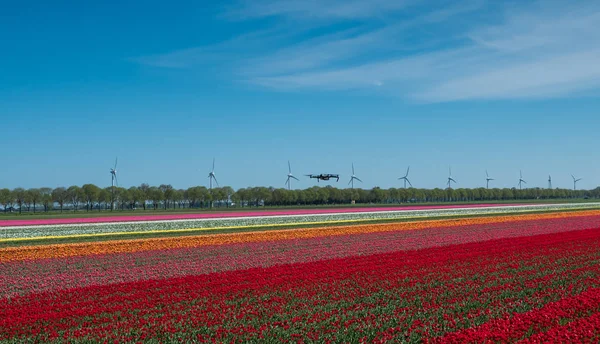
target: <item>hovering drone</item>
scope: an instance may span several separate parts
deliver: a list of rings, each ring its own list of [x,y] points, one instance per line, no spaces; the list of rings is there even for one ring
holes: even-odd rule
[[[310,178],[314,178],[318,180],[316,181],[322,180],[327,181],[335,177],[336,181],[339,181],[339,175],[337,174],[319,174],[317,175],[309,174],[305,176],[307,176]]]

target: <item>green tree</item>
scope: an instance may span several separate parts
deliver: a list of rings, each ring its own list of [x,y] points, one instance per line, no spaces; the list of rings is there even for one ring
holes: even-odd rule
[[[170,199],[171,200],[172,200],[173,194],[173,187],[169,184],[162,184],[157,188],[161,191],[162,195],[162,200],[164,200],[164,207],[165,211],[168,207]]]
[[[108,187],[100,190],[97,201],[98,203],[98,210],[101,211],[102,209],[102,205],[104,205],[103,209],[109,209],[109,203],[112,201],[113,189],[112,187]]]
[[[86,204],[87,211],[91,211],[93,208],[94,203],[96,202],[99,196],[100,192],[100,188],[93,184],[86,184],[82,186],[82,193],[84,197]]]
[[[13,199],[12,195],[10,190],[6,188],[2,188],[4,189],[0,189],[0,205],[1,203],[4,209],[4,212],[7,212],[9,207],[12,205]]]
[[[68,188],[67,191],[68,198],[71,203],[74,212],[78,210],[80,201],[85,198],[85,197],[82,190],[79,186],[75,186],[75,185]]]
[[[34,188],[27,190],[28,198],[31,202],[33,206],[33,211],[35,214],[37,205],[41,200],[42,196],[40,189]]]
[[[42,187],[41,189],[40,187],[41,201],[44,207],[44,211],[47,212],[51,209],[53,204],[52,189],[48,187]]]
[[[22,206],[25,201],[26,193],[26,191],[22,188],[16,188],[12,191],[13,199],[14,197],[14,202],[18,205],[19,209],[19,214],[23,213],[22,212]]]
[[[62,214],[64,205],[68,198],[68,195],[67,190],[63,187],[56,187],[52,192],[52,200],[59,204],[60,208],[60,211]]]

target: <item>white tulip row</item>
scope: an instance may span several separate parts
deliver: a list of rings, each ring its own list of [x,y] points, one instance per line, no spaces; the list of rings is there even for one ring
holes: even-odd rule
[[[434,218],[438,217],[498,214],[543,211],[573,210],[580,209],[600,209],[600,203],[574,203],[572,204],[554,204],[503,206],[472,208],[433,209],[419,210],[408,210],[365,212],[295,215],[265,216],[181,220],[102,223],[23,226],[0,227],[0,239],[31,238],[41,238],[51,236],[91,235],[97,234],[126,233],[194,229],[226,228],[231,227],[245,227],[282,225],[352,221],[386,220],[420,218]]]

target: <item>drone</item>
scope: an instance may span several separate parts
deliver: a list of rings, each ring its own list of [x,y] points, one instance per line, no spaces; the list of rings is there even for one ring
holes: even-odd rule
[[[305,176],[307,176],[310,178],[314,178],[318,180],[316,181],[322,180],[327,181],[332,178],[335,178],[337,182],[338,180],[339,182],[339,175],[337,174],[319,174],[317,175],[309,174]]]

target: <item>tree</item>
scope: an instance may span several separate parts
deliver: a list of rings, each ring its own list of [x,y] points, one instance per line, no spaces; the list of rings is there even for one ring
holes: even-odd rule
[[[221,188],[222,199],[226,201],[227,208],[228,207],[230,206],[231,198],[231,197],[234,193],[234,189],[228,186],[225,186]]]
[[[184,200],[184,190],[177,190],[173,189],[172,192],[171,198],[173,202],[173,207],[174,209],[176,204],[178,208],[181,208],[183,204]]]
[[[169,202],[172,198],[173,194],[173,188],[170,184],[166,185],[167,184],[161,184],[158,188],[162,194],[162,198],[164,201],[164,206],[165,210],[167,209]]]
[[[150,200],[149,193],[150,186],[146,183],[142,183],[139,188],[140,192],[141,190],[140,198],[143,202],[142,201],[143,207],[143,209],[146,210],[146,201]]]
[[[34,188],[27,190],[28,197],[31,202],[32,202],[33,206],[33,211],[35,214],[37,204],[39,203],[42,197],[42,193],[41,193],[40,189]]]
[[[25,190],[23,194],[23,200],[22,202],[27,209],[27,213],[31,211],[31,207],[33,203],[32,195],[29,192],[29,190]]]
[[[25,200],[26,194],[25,190],[22,188],[15,188],[12,192],[13,198],[15,203],[18,205],[19,209],[19,214],[23,213],[22,212],[22,206]]]
[[[144,202],[143,206],[145,210],[145,206],[144,193],[137,187],[130,187],[128,190],[129,199],[131,203],[130,204],[131,209],[136,209],[139,202],[143,200],[143,203]]]
[[[79,186],[72,186],[67,189],[68,200],[69,199],[72,205],[73,211],[77,211],[79,206],[79,202],[85,197],[82,190]]]
[[[13,199],[12,195],[10,190],[6,188],[2,188],[4,189],[0,189],[0,204],[2,204],[5,213],[7,212],[9,207],[12,205]]]
[[[64,203],[65,203],[68,198],[68,194],[66,189],[63,187],[56,187],[52,192],[52,198],[55,202],[59,204],[61,213],[63,212]]]
[[[162,191],[157,187],[151,187],[148,191],[148,195],[153,204],[153,207],[155,210],[158,209],[160,202],[164,199],[164,195]]]
[[[98,208],[99,212],[101,209],[101,205],[103,204],[104,205],[104,209],[108,209],[109,208],[108,204],[112,201],[113,189],[112,187],[106,187],[108,188],[101,189],[98,195],[97,201],[98,203]]]
[[[44,207],[44,211],[47,212],[49,211],[53,204],[52,191],[52,189],[47,187],[42,187],[44,188],[40,188],[41,200],[42,203]]]
[[[82,186],[82,193],[84,197],[86,204],[87,211],[91,211],[93,208],[94,203],[96,202],[99,196],[100,192],[100,188],[93,184],[86,184]]]

